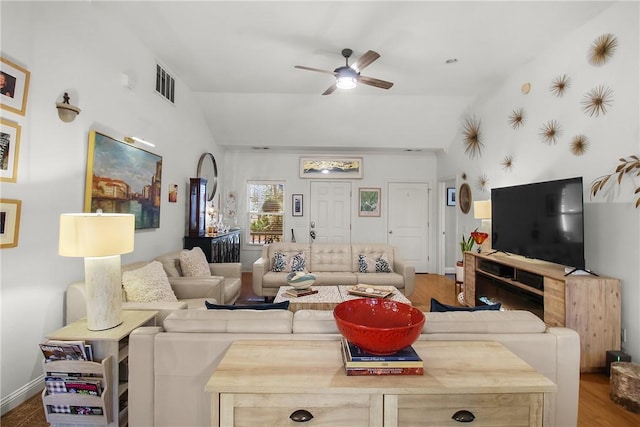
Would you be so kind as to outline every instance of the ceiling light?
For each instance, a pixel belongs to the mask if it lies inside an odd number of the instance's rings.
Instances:
[[[445,61],[446,64],[450,64],[455,63],[459,60],[455,58],[450,58]]]
[[[336,86],[341,89],[351,89],[355,87],[357,83],[357,81],[354,77],[350,76],[339,76],[336,81]]]

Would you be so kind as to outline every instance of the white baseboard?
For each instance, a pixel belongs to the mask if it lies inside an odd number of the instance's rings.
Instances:
[[[41,375],[12,393],[4,397],[0,401],[1,414],[4,416],[7,412],[25,402],[35,395],[41,392],[44,387],[44,374]]]

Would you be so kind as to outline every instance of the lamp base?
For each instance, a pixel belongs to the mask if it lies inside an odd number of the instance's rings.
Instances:
[[[122,301],[121,276],[121,270],[120,255],[100,257],[86,257],[84,261],[85,269],[85,277],[87,296],[87,326],[89,330],[98,331],[114,328],[122,323],[121,313]]]

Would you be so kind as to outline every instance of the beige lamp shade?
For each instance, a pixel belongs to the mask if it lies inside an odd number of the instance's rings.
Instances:
[[[135,216],[131,214],[121,214],[105,213],[101,214],[85,213],[61,214],[60,220],[59,255],[71,257],[98,257],[123,254],[134,251]]]
[[[491,200],[484,200],[482,201],[474,201],[474,219],[491,219]]]

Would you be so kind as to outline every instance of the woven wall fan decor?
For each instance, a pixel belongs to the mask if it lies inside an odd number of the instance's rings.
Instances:
[[[583,155],[586,151],[589,144],[588,138],[584,134],[580,134],[573,137],[570,144],[572,153],[577,156]]]
[[[607,107],[611,105],[613,101],[612,97],[613,93],[612,89],[608,88],[603,85],[599,85],[586,94],[581,102],[583,111],[590,116],[594,116],[598,117],[600,114],[604,115],[607,111]]]
[[[612,34],[603,34],[593,41],[593,42],[589,49],[588,59],[591,64],[595,66],[601,66],[606,64],[612,57],[618,45],[617,38]]]
[[[526,116],[525,112],[523,108],[519,108],[512,111],[513,112],[509,115],[508,122],[511,126],[513,129],[517,129],[524,125],[526,121]]]
[[[465,148],[465,152],[470,158],[481,157],[483,145],[480,128],[481,121],[475,117],[467,117],[463,125],[463,137]]]
[[[562,97],[565,93],[566,89],[570,86],[570,78],[566,74],[556,77],[552,82],[550,88],[551,93],[558,97]]]
[[[539,134],[543,142],[549,145],[555,144],[557,143],[557,139],[561,133],[561,129],[559,123],[555,120],[551,120],[541,126],[539,130]]]

